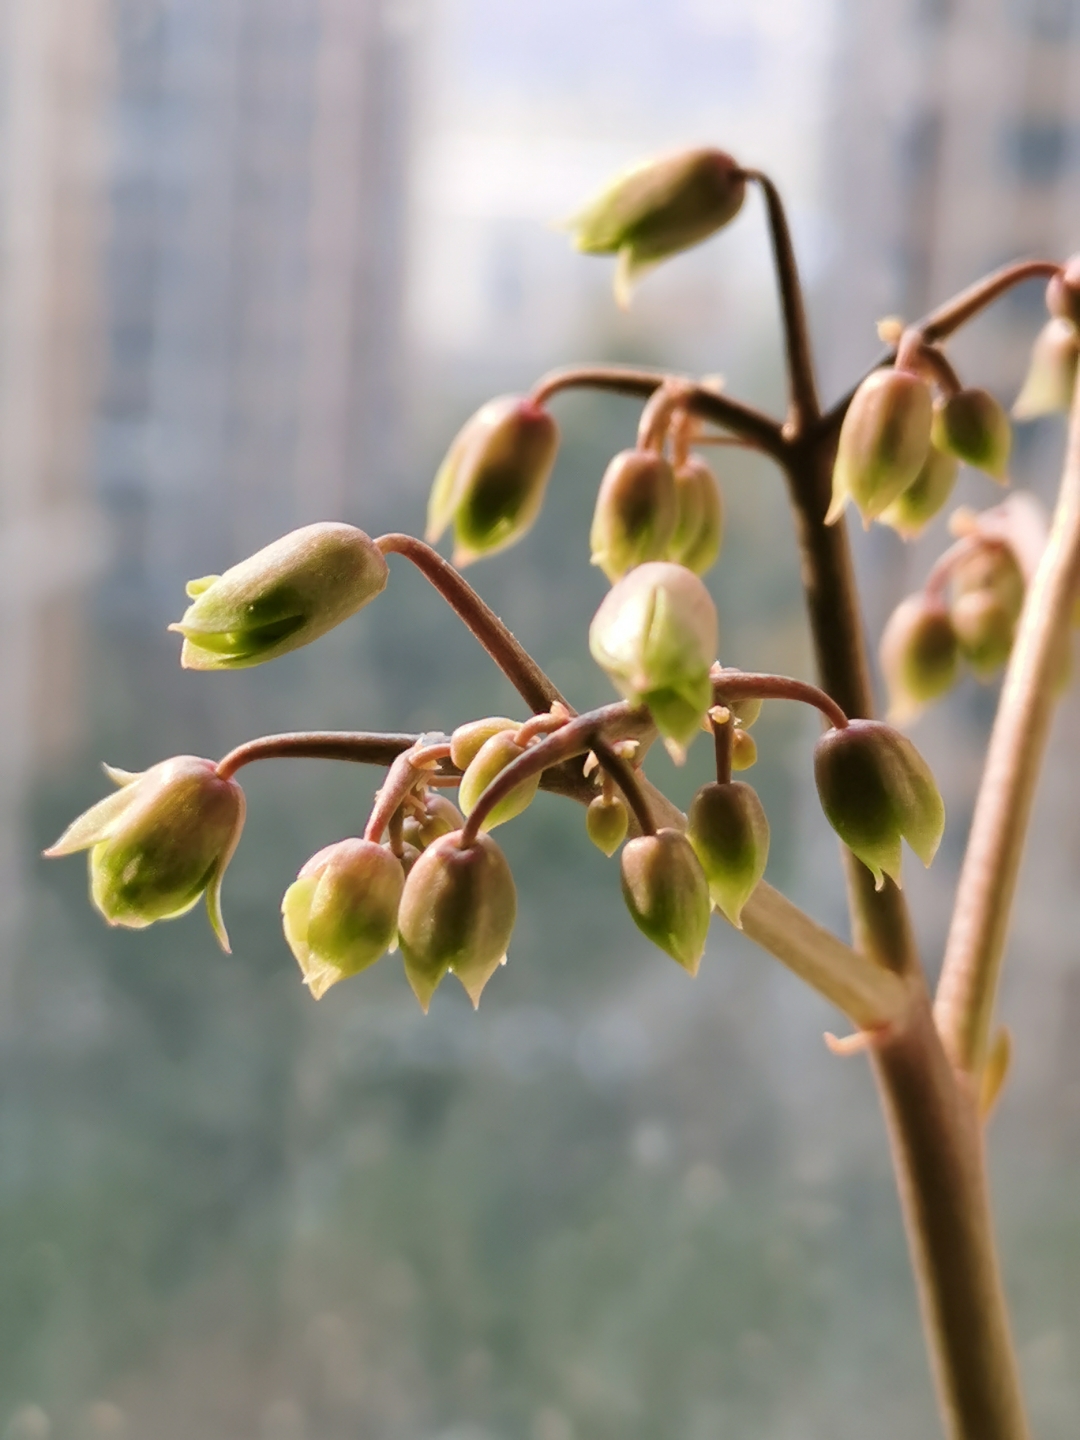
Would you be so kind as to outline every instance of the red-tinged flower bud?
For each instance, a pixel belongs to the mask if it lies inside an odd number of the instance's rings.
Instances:
[[[444,796],[430,791],[424,796],[424,814],[407,816],[403,823],[403,839],[420,852],[442,835],[461,828],[464,822],[462,814],[455,805]]]
[[[881,721],[852,720],[844,729],[829,729],[818,739],[814,758],[816,782],[824,813],[841,840],[871,871],[880,890],[886,874],[899,884],[902,838],[928,867],[939,845],[944,826],[944,806],[929,767],[909,739]]]
[[[708,881],[690,842],[680,831],[664,828],[655,834],[637,837],[626,844],[621,854],[621,873],[623,896],[634,922],[646,937],[663,950],[692,975],[696,974],[705,948],[711,909]]]
[[[487,717],[468,722],[459,727],[451,734],[451,760],[456,767],[463,771],[469,766],[483,745],[495,734],[507,730],[517,731],[522,722],[505,717]]]
[[[701,458],[691,455],[675,472],[677,516],[674,534],[667,548],[666,558],[702,576],[719,557],[723,535],[723,499],[716,477]]]
[[[406,879],[402,864],[388,848],[369,840],[350,838],[322,849],[302,867],[295,882],[288,888],[282,902],[283,930],[312,996],[319,1000],[332,985],[365,969],[379,959],[394,944],[398,907]]]
[[[1051,277],[1046,289],[1046,304],[1051,315],[1080,328],[1080,256],[1073,256],[1058,273]]]
[[[347,524],[326,522],[303,527],[286,535],[222,574],[190,582],[186,590],[192,601],[181,621],[168,627],[184,636],[181,665],[196,670],[219,670],[254,666],[312,642],[359,610],[382,591],[389,575],[386,560],[366,533]]]
[[[599,795],[589,803],[586,813],[586,827],[589,838],[605,856],[610,858],[621,845],[627,834],[629,816],[624,802],[616,796]]]
[[[516,743],[513,731],[499,731],[487,740],[470,763],[462,778],[459,790],[459,801],[464,814],[469,815],[490,783],[512,762],[524,753],[526,748]],[[487,814],[480,828],[485,832],[516,817],[530,805],[538,790],[540,777],[539,772],[519,784]]]
[[[991,595],[1013,621],[1018,619],[1023,606],[1026,590],[1026,582],[1017,556],[1007,544],[987,543],[978,546],[958,561],[953,568],[951,577],[953,590],[957,597],[975,593]]]
[[[240,837],[246,808],[242,790],[234,780],[219,778],[213,760],[180,755],[137,774],[105,768],[120,789],[77,818],[45,854],[51,858],[89,849],[90,892],[95,905],[109,924],[137,928],[186,913],[205,892],[210,922],[224,950],[230,949],[220,910],[220,890],[224,871]]]
[[[742,909],[764,874],[768,856],[770,835],[768,822],[759,798],[751,786],[741,782],[707,784],[696,793],[689,810],[687,836],[706,875],[712,904],[736,927],[741,928]]]
[[[422,855],[407,878],[398,914],[399,943],[410,983],[425,1013],[435,990],[447,972],[456,974],[476,1006],[487,980],[504,959],[516,916],[516,892],[510,869],[501,850],[489,836],[481,834],[470,847],[460,849],[461,831],[438,838]]]
[[[981,469],[1000,482],[1006,482],[1012,437],[1008,416],[998,401],[986,390],[969,387],[946,397],[934,406],[930,440],[934,448]]]
[[[1044,415],[1068,410],[1071,404],[1076,382],[1080,342],[1076,328],[1067,320],[1052,318],[1041,330],[1034,343],[1028,371],[1020,392],[1012,408],[1013,419],[1027,421]]]
[[[631,703],[648,705],[658,729],[678,760],[699,729],[713,698],[709,669],[715,657],[718,641],[718,622],[715,607],[702,581],[685,568],[668,562],[652,562],[636,567],[613,587],[599,608],[589,628],[590,653],[620,691]]]
[[[741,772],[753,767],[757,763],[758,753],[757,744],[753,737],[745,730],[741,726],[737,726],[732,732],[732,769],[736,772]]]
[[[939,600],[919,592],[904,599],[892,614],[883,632],[879,655],[890,701],[889,720],[900,725],[914,719],[926,705],[948,691],[956,681],[959,668],[959,647],[957,634],[947,609]]]
[[[576,248],[586,253],[617,254],[616,297],[625,307],[636,279],[655,264],[702,241],[736,217],[745,197],[745,176],[731,156],[714,149],[693,149],[646,161],[623,173],[570,223]]]
[[[608,465],[599,490],[590,532],[591,562],[600,567],[612,583],[643,562],[661,559],[666,553],[675,531],[678,508],[674,470],[662,455],[646,450],[629,450],[617,454]]]
[[[980,679],[989,680],[1008,660],[1015,637],[1016,620],[1010,609],[994,591],[989,589],[974,589],[956,596],[950,612],[961,656]]]
[[[527,397],[502,396],[485,404],[459,431],[437,473],[429,502],[426,538],[434,544],[452,520],[455,534],[455,564],[462,565],[515,544],[531,527],[539,513],[558,447],[558,429],[550,412]]]
[[[931,445],[927,458],[915,480],[877,517],[881,523],[891,526],[905,540],[916,538],[933,517],[937,515],[947,502],[954,488],[959,470],[959,462],[954,455],[946,454]]]
[[[858,387],[849,406],[841,428],[833,477],[832,501],[826,519],[827,523],[838,521],[849,498],[857,506],[866,524],[880,515],[918,476],[928,456],[933,405],[928,385],[918,376],[902,371],[885,369],[875,371]]]

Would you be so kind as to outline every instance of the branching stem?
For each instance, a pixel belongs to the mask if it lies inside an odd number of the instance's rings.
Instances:
[[[808,704],[818,709],[835,729],[845,729],[849,718],[843,709],[832,697],[816,686],[790,677],[728,669],[715,665],[711,672],[715,701],[720,705],[732,704],[748,699],[781,699]]]

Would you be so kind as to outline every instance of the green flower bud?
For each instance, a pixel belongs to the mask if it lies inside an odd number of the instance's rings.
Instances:
[[[455,537],[455,563],[461,566],[514,544],[529,530],[539,513],[558,447],[558,429],[549,411],[526,397],[502,396],[485,404],[459,431],[437,473],[429,501],[426,537],[432,544],[439,539],[447,524],[453,521]]]
[[[957,637],[960,654],[980,679],[989,680],[1008,660],[1015,637],[1016,620],[1009,607],[992,589],[974,589],[957,596],[951,607],[951,620]]]
[[[320,999],[332,985],[365,969],[379,959],[394,944],[398,909],[406,876],[401,862],[383,845],[353,837],[322,849],[303,866],[296,880],[287,890],[282,903],[284,933],[314,999]]]
[[[386,560],[366,533],[346,524],[323,522],[293,531],[221,574],[191,582],[186,589],[192,600],[181,621],[168,627],[184,636],[181,665],[194,670],[232,669],[255,665],[310,643],[352,615],[382,591],[389,575]]]
[[[945,397],[934,406],[930,440],[935,448],[983,470],[1002,483],[1007,479],[1007,469],[1011,448],[1011,429],[1006,412],[997,400],[984,389],[970,388]]]
[[[501,850],[488,835],[479,835],[471,846],[459,849],[461,831],[437,839],[421,856],[406,879],[398,916],[399,943],[410,983],[425,1013],[435,990],[448,970],[458,977],[476,1007],[488,978],[503,963],[516,916],[516,892],[510,869]]]
[[[693,149],[647,161],[623,173],[570,223],[576,248],[586,253],[618,254],[615,288],[620,305],[626,305],[635,281],[659,261],[699,243],[732,220],[741,208],[745,194],[745,176],[731,156],[714,149]]]
[[[953,568],[951,577],[954,593],[959,596],[978,592],[991,594],[1013,621],[1018,619],[1023,606],[1026,590],[1024,573],[1011,547],[1000,543],[987,543],[978,546],[957,562]]]
[[[886,874],[900,884],[901,842],[904,838],[926,866],[930,864],[941,840],[945,819],[944,806],[929,767],[909,739],[880,721],[852,719],[844,729],[829,729],[818,739],[814,760],[816,782],[824,813],[844,844],[870,869],[880,890]]]
[[[702,575],[714,564],[720,553],[723,535],[723,499],[716,477],[703,460],[696,456],[691,456],[674,471],[677,515],[674,534],[667,548],[666,558]]]
[[[879,655],[890,701],[889,720],[897,724],[909,722],[929,703],[947,692],[955,682],[959,668],[959,647],[957,634],[947,609],[940,601],[919,592],[904,599],[892,614],[883,632]]]
[[[741,727],[736,727],[732,734],[732,771],[741,772],[751,768],[757,762],[758,754],[757,746],[753,737]]]
[[[1053,317],[1041,330],[1034,343],[1028,371],[1020,392],[1012,408],[1013,419],[1026,421],[1051,413],[1069,411],[1076,382],[1080,342],[1076,328],[1066,320]]]
[[[646,450],[629,450],[617,454],[608,465],[599,490],[590,532],[591,563],[600,567],[612,583],[643,562],[661,559],[666,553],[675,531],[678,511],[675,476],[670,464],[662,455]]]
[[[516,731],[522,722],[505,717],[487,717],[468,722],[459,727],[451,734],[451,760],[457,768],[464,771],[471,763],[480,749],[494,734],[508,730]]]
[[[755,724],[760,715],[763,703],[760,698],[752,697],[727,704],[729,711],[739,726],[747,730]]]
[[[245,805],[242,789],[234,780],[219,778],[214,761],[192,756],[178,756],[137,774],[105,768],[120,789],[77,818],[45,854],[52,858],[88,849],[92,901],[109,924],[136,929],[186,913],[205,892],[209,920],[223,949],[230,949],[219,906],[222,877],[243,828]]]
[[[1051,315],[1080,328],[1080,256],[1073,256],[1062,269],[1049,280],[1046,292],[1046,304]]]
[[[621,873],[623,896],[634,922],[646,937],[679,963],[692,975],[696,974],[705,948],[711,909],[708,881],[700,863],[686,836],[677,830],[664,828],[653,835],[637,837],[626,844],[621,855]]]
[[[928,456],[933,406],[929,388],[919,376],[893,369],[874,371],[856,390],[841,427],[833,476],[832,501],[825,521],[832,524],[839,519],[849,498],[857,506],[866,524],[883,513],[917,478]]]
[[[590,802],[586,812],[586,827],[589,838],[605,856],[610,858],[621,845],[627,834],[629,817],[625,803],[616,796],[607,797],[599,795]]]
[[[707,784],[696,793],[689,810],[687,836],[707,878],[712,904],[736,927],[741,928],[742,909],[764,874],[768,856],[770,835],[768,822],[759,798],[752,787],[742,782]]]
[[[465,814],[470,815],[488,785],[513,761],[524,753],[525,747],[516,743],[513,731],[499,731],[487,740],[467,767],[459,788],[459,802]],[[539,771],[517,786],[489,812],[480,828],[485,832],[516,817],[532,803],[539,787],[540,777]]]
[[[422,816],[408,815],[403,822],[403,840],[421,852],[440,836],[461,828],[464,822],[462,815],[456,806],[444,796],[430,790],[424,798],[424,812]]]
[[[613,587],[594,616],[589,633],[590,652],[625,698],[648,707],[659,730],[677,759],[695,736],[713,699],[709,672],[718,644],[718,622],[714,603],[702,582],[686,568],[668,562],[652,562],[636,567]]]
[[[915,480],[878,516],[879,522],[891,526],[905,540],[917,537],[932,518],[939,513],[949,499],[955,485],[959,469],[959,462],[955,456],[942,452],[932,445],[925,461]]]

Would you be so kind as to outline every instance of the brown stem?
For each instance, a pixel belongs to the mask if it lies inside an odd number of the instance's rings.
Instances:
[[[559,691],[507,627],[452,565],[424,542],[407,534],[391,533],[378,538],[375,542],[383,554],[401,554],[416,566],[450,605],[522,696],[532,711],[545,711],[554,703],[566,704]]]
[[[714,752],[716,783],[723,785],[732,783],[734,726],[730,711],[726,711],[723,720],[717,720],[715,711],[710,713],[714,742]]]
[[[1065,467],[1051,533],[1027,595],[991,737],[962,870],[934,1012],[949,1056],[960,1070],[978,1076],[986,1056],[996,992],[1029,822],[1055,707],[1080,568],[1080,386],[1074,394]]]
[[[413,734],[383,734],[360,732],[293,732],[262,737],[251,740],[232,750],[218,763],[217,772],[222,779],[231,778],[241,767],[259,760],[289,758],[322,758],[389,767],[403,752],[412,748],[421,737]]]
[[[364,839],[377,843],[381,841],[383,832],[416,784],[439,763],[450,756],[450,742],[434,744],[418,743],[395,759],[377,795],[364,831]]]
[[[829,695],[816,686],[790,677],[763,673],[747,672],[714,665],[710,673],[716,703],[724,705],[747,699],[782,699],[808,704],[820,710],[835,729],[845,729],[848,723],[848,717],[843,708]]]
[[[621,789],[624,798],[635,817],[642,835],[656,834],[656,822],[645,792],[634,768],[598,735],[594,735],[591,747],[606,775]]]
[[[746,171],[747,177],[755,181],[763,192],[773,249],[775,266],[780,294],[790,398],[790,410],[785,433],[795,437],[818,419],[820,413],[810,339],[797,263],[784,207],[779,193],[769,177],[758,171]]]

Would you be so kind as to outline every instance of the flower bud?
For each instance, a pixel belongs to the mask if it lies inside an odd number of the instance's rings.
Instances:
[[[1080,343],[1076,328],[1066,320],[1053,317],[1042,329],[1034,342],[1028,371],[1020,392],[1012,408],[1013,419],[1025,421],[1055,412],[1068,410],[1071,404],[1076,381]]]
[[[942,603],[921,591],[904,599],[892,614],[883,632],[879,655],[890,701],[889,720],[899,725],[913,719],[925,705],[947,692],[955,682],[959,667],[958,637],[949,613]]]
[[[928,456],[933,405],[929,388],[921,378],[904,371],[883,368],[872,373],[856,390],[841,427],[833,476],[832,500],[825,523],[838,521],[849,498],[856,504],[866,524],[884,511],[917,478]]]
[[[664,557],[674,534],[678,509],[675,477],[671,465],[662,455],[646,450],[629,450],[617,454],[608,465],[599,490],[590,532],[591,563],[598,565],[613,583],[637,565]]]
[[[1046,304],[1051,315],[1080,328],[1080,256],[1073,256],[1058,273],[1052,276],[1048,283],[1046,293]]]
[[[402,864],[386,846],[353,837],[322,849],[303,866],[296,880],[286,891],[282,904],[284,933],[314,999],[320,999],[332,985],[363,970],[379,959],[394,943],[398,908],[406,876]]]
[[[459,788],[459,802],[466,816],[471,813],[488,785],[511,763],[525,752],[525,748],[516,742],[513,731],[499,731],[487,740],[467,767]],[[531,804],[539,787],[541,773],[537,772],[517,786],[488,813],[480,828],[485,832],[516,817]]]
[[[424,797],[424,807],[422,815],[407,815],[403,823],[403,839],[419,851],[423,850],[437,838],[460,828],[464,823],[462,815],[456,806],[444,796],[429,790]]]
[[[662,736],[678,758],[698,731],[713,698],[709,671],[718,645],[718,622],[715,607],[702,581],[685,568],[668,562],[652,562],[636,567],[613,587],[594,616],[589,633],[590,652],[621,693],[634,704],[647,705]]]
[[[700,242],[736,217],[745,196],[745,176],[731,156],[714,149],[693,149],[647,161],[623,173],[571,222],[576,248],[586,253],[617,253],[616,296],[624,307],[637,277],[660,261]]]
[[[917,537],[930,520],[939,513],[950,497],[957,479],[959,462],[955,456],[943,452],[932,445],[925,461],[915,480],[878,516],[879,522],[891,526],[905,540]]]
[[[386,560],[366,533],[347,524],[325,522],[296,529],[220,575],[191,582],[186,589],[192,600],[181,621],[168,627],[184,636],[181,665],[194,670],[234,669],[258,664],[310,643],[352,615],[382,591],[389,575]]]
[[[699,575],[704,574],[719,557],[723,534],[723,499],[716,477],[702,459],[692,455],[674,471],[677,515],[674,533],[667,549],[665,558],[682,565]]]
[[[750,697],[731,702],[725,702],[725,706],[739,726],[747,730],[755,724],[759,717],[762,709],[763,701],[757,697]]]
[[[736,927],[741,928],[741,910],[763,876],[768,856],[770,836],[768,822],[759,798],[752,787],[742,782],[707,784],[696,793],[689,810],[687,836],[706,875],[712,904]]]
[[[498,732],[508,730],[516,731],[522,722],[505,717],[486,717],[466,723],[454,730],[451,736],[451,760],[456,767],[464,772],[485,742]]]
[[[679,963],[692,975],[696,975],[705,946],[711,911],[708,881],[698,859],[685,835],[674,829],[665,828],[652,835],[640,836],[626,843],[621,856],[621,879],[624,898],[634,922],[646,937]]]
[[[52,858],[88,849],[92,901],[109,924],[137,928],[186,913],[205,891],[209,920],[224,950],[230,949],[219,906],[222,877],[242,830],[245,808],[243,792],[234,780],[219,777],[213,760],[179,755],[138,774],[106,769],[121,788],[76,819],[45,854]]]
[[[621,845],[627,834],[629,817],[625,803],[616,796],[599,795],[590,802],[586,812],[586,827],[589,838],[605,856],[610,858]]]
[[[1026,582],[1018,559],[1009,544],[990,542],[978,545],[954,565],[951,578],[954,592],[958,596],[979,592],[992,594],[1012,620],[1018,619],[1023,606],[1026,590]]]
[[[459,848],[461,831],[438,838],[419,858],[406,880],[398,915],[399,941],[409,981],[425,1013],[436,988],[448,970],[457,975],[476,1007],[487,979],[504,959],[516,916],[516,892],[511,872],[503,853],[489,836],[480,834],[469,848]]]
[[[741,772],[751,768],[757,762],[758,754],[757,744],[752,735],[740,726],[736,726],[732,733],[732,771]]]
[[[957,596],[951,607],[951,619],[957,638],[960,654],[980,679],[988,680],[1005,664],[1011,652],[1016,630],[1016,619],[1002,599],[990,589],[974,589]]]
[[[816,782],[824,813],[841,840],[871,871],[880,890],[886,873],[899,885],[902,838],[928,867],[937,849],[944,829],[944,807],[931,772],[912,742],[882,721],[851,720],[844,729],[827,729],[816,744],[814,760]]]
[[[428,506],[427,539],[434,544],[452,519],[455,533],[455,563],[461,565],[514,544],[529,530],[539,513],[558,447],[558,428],[548,410],[526,397],[504,396],[488,402],[468,420],[454,439],[436,476]]]
[[[1008,416],[998,401],[985,390],[977,388],[961,389],[934,405],[931,432],[932,447],[983,470],[997,480],[1006,481],[1012,436]]]

